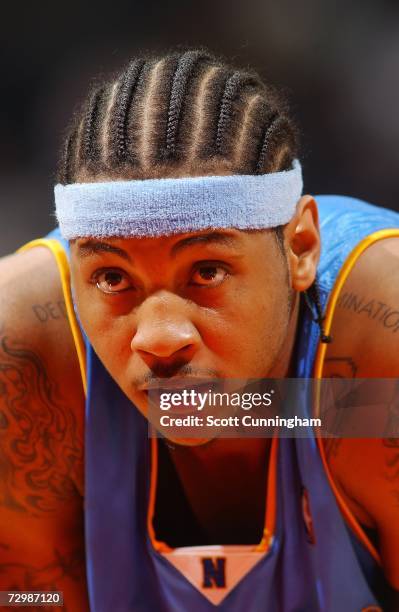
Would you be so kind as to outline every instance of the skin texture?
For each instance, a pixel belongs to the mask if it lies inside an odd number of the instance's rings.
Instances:
[[[395,379],[399,378],[398,334],[395,330],[396,311],[399,311],[399,286],[398,282],[399,258],[399,238],[382,240],[366,250],[359,260],[342,290],[341,297],[333,322],[332,333],[335,342],[328,349],[324,375],[363,378],[390,378]],[[384,571],[393,587],[399,591],[399,446],[398,439],[349,439],[336,440],[326,445],[330,469],[351,510],[364,525],[377,530]],[[391,385],[385,384],[387,394],[383,417],[390,429],[398,427],[397,400],[391,402],[389,395],[397,394],[397,385],[393,379]],[[350,334],[344,332],[350,328]]]
[[[244,376],[236,361],[245,364],[245,376],[283,376],[289,373],[298,312],[297,292],[305,289],[314,279],[319,250],[316,209],[312,198],[302,198],[296,217],[285,228],[286,262],[270,232],[240,235],[240,258],[226,253],[227,246],[200,242],[171,257],[171,247],[186,235],[139,245],[131,241],[105,241],[122,248],[134,258],[134,265],[114,253],[103,252],[78,259],[78,242],[73,245],[73,275],[82,319],[95,348],[111,373],[144,413],[146,409],[145,395],[137,386],[155,376],[173,376],[190,366],[194,371],[211,369],[221,376]],[[83,396],[76,356],[64,310],[58,275],[50,253],[38,247],[31,252],[15,255],[0,262],[1,336],[0,365],[0,548],[1,554],[0,589],[55,588],[63,590],[67,610],[87,610],[82,527],[83,458]],[[248,446],[245,441],[219,440],[197,447],[179,446],[172,457],[187,496],[201,525],[214,525],[210,535],[217,542],[224,522],[210,512],[205,484],[222,500],[223,519],[228,509],[246,507],[249,513],[234,512],[226,531],[236,528],[252,537],[247,522],[261,523],[264,509],[264,486],[268,454],[267,440]],[[384,570],[393,587],[399,588],[397,562],[397,480],[398,450],[395,440],[378,441],[358,440],[326,448],[331,471],[358,520],[377,528]],[[347,297],[337,311],[332,332],[334,344],[329,347],[325,375],[347,375],[360,376],[398,376],[396,332],[370,316],[345,307]],[[363,254],[343,291],[386,303],[393,309],[399,302],[399,293],[394,282],[399,254],[398,240],[381,243]],[[118,297],[106,295],[89,279],[97,269],[116,266],[137,283],[139,291]],[[227,276],[217,270],[218,286],[203,289],[189,283],[213,280],[209,269],[200,274],[196,262],[218,261],[232,267]],[[237,480],[246,483],[242,498]],[[204,471],[215,478],[204,483]],[[255,309],[248,317],[248,304]],[[291,308],[285,307],[290,296]]]
[[[0,505],[0,590],[63,590],[66,610],[73,612],[87,610],[83,532],[83,396],[72,338],[63,311],[63,299],[56,267],[51,254],[47,249],[38,248],[29,252],[15,255],[0,261]]]

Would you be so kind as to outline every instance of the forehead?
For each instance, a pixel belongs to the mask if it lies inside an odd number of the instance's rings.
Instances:
[[[265,237],[270,234],[270,230],[254,231],[243,231],[230,228],[228,229],[209,230],[163,236],[140,238],[122,238],[118,237],[101,238],[89,237],[76,239],[73,245],[73,250],[79,258],[84,258],[94,254],[103,253],[113,253],[128,258],[134,254],[150,252],[155,253],[167,253],[170,257],[175,257],[191,248],[210,247],[233,251],[242,252],[250,248],[256,248],[257,243],[261,240],[264,245]]]

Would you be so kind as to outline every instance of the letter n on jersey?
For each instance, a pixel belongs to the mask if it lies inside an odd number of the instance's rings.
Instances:
[[[265,557],[266,552],[257,552],[253,546],[213,545],[209,546],[198,546],[177,548],[161,553],[199,592],[213,604],[218,605],[248,574],[261,559]]]
[[[225,566],[226,560],[224,557],[211,558],[213,557],[205,557],[201,559],[203,568],[203,588],[226,588]]]

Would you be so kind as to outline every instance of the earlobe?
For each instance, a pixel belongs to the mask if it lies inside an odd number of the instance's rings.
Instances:
[[[285,229],[285,233],[286,243],[288,247],[288,259],[290,268],[292,289],[301,292],[309,288],[315,279],[320,253],[320,234],[319,229],[317,204],[312,196],[306,195],[301,197],[297,205],[296,213]]]

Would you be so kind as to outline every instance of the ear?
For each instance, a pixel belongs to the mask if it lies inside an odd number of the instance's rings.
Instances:
[[[295,215],[287,225],[284,231],[292,288],[298,292],[302,292],[309,288],[315,279],[317,267],[320,255],[320,234],[319,229],[317,204],[312,196],[304,195],[298,202]]]

